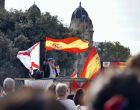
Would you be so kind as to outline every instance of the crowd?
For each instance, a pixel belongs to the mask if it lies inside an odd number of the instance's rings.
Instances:
[[[68,85],[64,83],[53,83],[47,86],[47,88],[39,88],[27,87],[23,87],[17,90],[15,90],[15,81],[11,78],[6,78],[3,83],[3,87],[0,88],[0,110],[139,110],[140,108],[140,57],[140,53],[139,55],[132,57],[128,62],[125,68],[121,69],[115,69],[107,70],[100,74],[91,82],[90,86],[86,89],[81,88],[77,88],[77,91],[72,95]]]

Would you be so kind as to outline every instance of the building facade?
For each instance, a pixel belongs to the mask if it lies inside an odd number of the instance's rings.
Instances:
[[[80,32],[80,38],[84,40],[88,40],[90,44],[88,45],[92,45],[93,39],[93,32],[94,34],[93,26],[92,22],[86,10],[81,6],[81,1],[79,4],[79,7],[75,9],[73,13],[72,14],[70,26],[70,29],[74,30],[72,31],[76,31]],[[82,68],[84,64],[86,58],[88,54],[88,52],[84,52],[86,53],[81,53],[77,55],[77,60],[76,60],[74,65],[74,69],[78,71],[79,74],[82,70]]]
[[[0,10],[5,9],[5,0],[0,0]]]

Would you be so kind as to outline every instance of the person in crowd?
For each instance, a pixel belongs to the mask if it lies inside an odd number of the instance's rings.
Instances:
[[[84,98],[84,94],[85,96],[84,91],[82,88],[78,88],[80,89],[77,89],[76,93],[73,99],[77,107],[77,110],[87,110],[87,106],[85,105]]]
[[[43,66],[44,74],[44,78],[56,78],[59,74],[60,72],[59,65],[56,65],[55,59],[53,58],[48,58],[48,62],[45,62]]]
[[[47,98],[47,95],[44,94],[46,94],[44,90],[42,89],[40,89],[34,88],[25,87],[15,92],[4,98],[2,99],[4,100],[0,100],[0,109],[3,110],[67,110],[66,107],[57,100],[55,100]]]
[[[133,70],[129,70],[125,69],[123,70],[115,70],[109,71],[104,74],[102,74],[95,79],[89,93],[91,93],[93,94],[89,96],[93,98],[91,109],[92,108],[91,110],[139,110],[140,108],[140,79],[140,75],[137,71]]]
[[[78,105],[83,106],[84,104],[84,92],[82,88],[78,88],[80,89],[77,89],[76,93],[73,100],[74,100],[75,104]]]
[[[130,68],[139,70],[140,72],[140,54],[137,55],[129,58],[126,64],[126,68]]]
[[[13,92],[14,92],[15,88],[15,83],[14,79],[10,78],[6,78],[3,83],[3,91],[2,95],[4,96]]]
[[[73,100],[67,99],[67,95],[68,96],[70,92],[68,87],[69,86],[63,83],[58,83],[56,86],[56,91],[57,99],[63,104],[64,104],[65,107],[69,110],[76,110],[76,106]]]
[[[56,99],[57,99],[56,94],[56,85],[53,83],[49,85],[48,84],[47,93],[49,97],[49,98]]]

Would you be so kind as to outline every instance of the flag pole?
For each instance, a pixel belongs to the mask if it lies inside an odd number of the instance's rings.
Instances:
[[[46,57],[45,54],[46,56],[45,52],[46,54],[45,49],[45,38],[43,37],[40,41],[40,71],[43,71],[43,63],[46,58]]]
[[[33,78],[30,72],[29,75],[29,76],[32,80]]]

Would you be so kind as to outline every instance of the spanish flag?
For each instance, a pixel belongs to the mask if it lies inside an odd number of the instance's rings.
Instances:
[[[76,37],[71,37],[63,39],[55,39],[47,37],[46,36],[45,47],[46,51],[55,50],[60,50],[68,52],[75,53],[86,52],[89,46],[89,42],[85,40],[82,40]]]
[[[93,47],[85,62],[85,64],[84,64],[82,72],[80,76],[82,78],[94,79],[100,71],[101,67],[100,62],[100,58],[97,52],[95,47]]]

